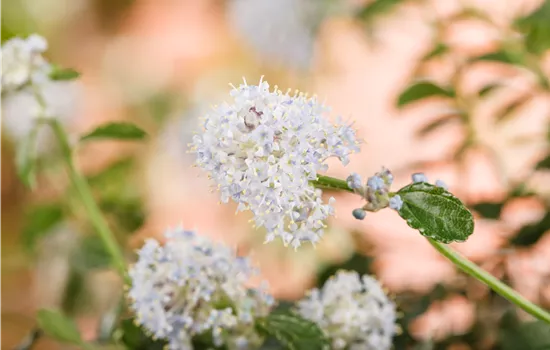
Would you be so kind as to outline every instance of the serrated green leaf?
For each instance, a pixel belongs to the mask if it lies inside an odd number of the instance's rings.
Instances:
[[[34,125],[27,136],[17,145],[16,154],[16,168],[18,176],[24,185],[32,189],[36,184],[36,145],[39,125]]]
[[[398,214],[405,220],[410,227],[418,230],[423,235],[443,243],[459,242],[463,242],[473,233],[474,225],[473,216],[460,200],[450,193],[442,188],[426,183],[414,183],[400,189],[397,193],[403,201],[403,205]]]
[[[500,84],[496,83],[492,83],[485,86],[479,90],[478,95],[480,97],[484,97],[495,90],[496,89],[501,86]]]
[[[286,349],[293,350],[321,350],[327,348],[329,343],[321,329],[314,323],[301,317],[295,313],[289,312],[273,312],[268,316],[257,321],[256,325],[258,330],[265,335],[275,337]]]
[[[60,311],[51,309],[40,309],[37,314],[37,321],[40,327],[48,336],[61,342],[77,345],[82,345],[83,342],[79,331],[76,325],[72,320],[61,313]]]
[[[74,80],[80,76],[80,73],[75,70],[71,68],[62,68],[58,66],[54,66],[50,72],[49,77],[51,80],[58,81]]]
[[[455,93],[452,89],[448,88],[444,88],[439,86],[432,82],[424,81],[420,82],[417,82],[411,85],[404,91],[399,95],[397,103],[398,107],[403,107],[409,104],[425,98],[432,97],[454,97]]]
[[[32,207],[25,213],[25,223],[23,228],[21,237],[23,245],[28,251],[32,251],[37,243],[38,239],[51,232],[55,225],[57,225],[63,218],[63,211],[60,203],[48,203],[47,204],[43,204]]]
[[[134,124],[127,122],[112,122],[105,124],[101,125],[94,130],[81,137],[81,141],[104,139],[125,140],[140,140],[145,138],[147,134],[140,128]]]

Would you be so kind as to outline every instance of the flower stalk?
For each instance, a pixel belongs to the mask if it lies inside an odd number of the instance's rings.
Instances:
[[[430,244],[439,252],[465,273],[485,284],[497,293],[517,306],[538,319],[550,324],[550,313],[525,298],[508,286],[478,266],[455,251],[447,245],[436,241],[430,238],[427,238]],[[350,192],[354,192],[348,185],[346,181],[339,179],[326,176],[318,176],[317,180],[312,182],[317,188],[340,190]]]

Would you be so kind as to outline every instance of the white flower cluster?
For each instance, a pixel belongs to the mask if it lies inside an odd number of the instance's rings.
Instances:
[[[266,243],[280,236],[285,245],[290,244],[297,249],[303,241],[317,242],[323,233],[324,221],[333,214],[332,197],[326,205],[321,198],[322,191],[313,187],[309,182],[317,179],[318,171],[324,171],[329,167],[324,163],[327,158],[338,157],[345,166],[349,161],[348,156],[359,149],[354,129],[343,123],[332,124],[323,115],[328,109],[313,98],[308,98],[304,95],[290,95],[277,90],[270,91],[268,82],[260,81],[259,86],[243,84],[231,91],[233,102],[220,105],[203,122],[204,131],[194,137],[192,151],[196,153],[198,165],[209,173],[217,184],[221,194],[221,200],[226,204],[230,198],[238,204],[238,211],[249,209],[253,212],[256,226],[267,229]]]
[[[327,281],[321,290],[315,289],[309,291],[308,296],[297,303],[297,311],[301,316],[314,322],[320,327],[331,340],[332,349],[365,350],[386,350],[392,347],[392,339],[396,331],[396,309],[394,304],[386,295],[377,281],[372,277],[365,275],[361,277],[354,271],[340,271]]]
[[[34,34],[25,39],[17,37],[9,40],[3,45],[1,50],[2,70],[2,91],[7,92],[16,90],[24,86],[29,83],[38,84],[46,80],[51,68],[50,64],[41,56],[47,49],[48,45],[45,39],[38,35]]]
[[[246,283],[255,272],[246,258],[237,257],[233,249],[212,241],[191,231],[179,229],[166,232],[167,242],[162,246],[155,240],[148,240],[139,252],[139,259],[129,272],[132,282],[129,292],[130,306],[136,314],[136,321],[155,338],[167,340],[169,349],[177,350],[192,349],[192,336],[211,334],[215,346],[225,345],[229,349],[245,349],[257,347],[263,341],[254,326],[254,318],[266,316],[275,302],[273,298],[265,292],[263,288],[254,289],[246,287]]]

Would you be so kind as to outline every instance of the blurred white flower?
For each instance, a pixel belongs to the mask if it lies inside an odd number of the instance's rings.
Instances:
[[[51,68],[50,66],[42,56],[42,53],[46,51],[48,45],[45,39],[38,35],[34,34],[25,39],[17,37],[9,40],[3,44],[1,49],[2,71],[2,93],[13,91],[18,89],[29,83],[36,84],[47,80],[47,76]]]
[[[27,136],[34,125],[36,118],[45,114],[48,116],[54,117],[66,126],[71,124],[78,116],[77,106],[81,102],[82,94],[82,85],[77,81],[48,81],[41,84],[41,95],[47,107],[45,112],[37,101],[34,92],[26,88],[11,94],[2,97],[2,128],[6,135],[17,142]],[[40,128],[37,138],[37,152],[42,153],[51,149],[52,140],[52,136],[48,128]]]
[[[318,28],[331,9],[329,2],[325,0],[230,0],[227,5],[228,16],[231,23],[236,29],[249,43],[263,59],[299,68],[307,68],[310,64],[316,39]]]
[[[237,211],[249,209],[253,212],[256,226],[267,229],[267,243],[280,236],[285,245],[291,243],[296,249],[304,241],[317,242],[323,233],[324,221],[333,214],[332,197],[326,205],[321,198],[322,191],[311,185],[310,181],[317,179],[318,172],[327,170],[329,166],[323,162],[330,157],[338,157],[344,165],[349,162],[348,155],[359,150],[354,130],[348,125],[330,122],[323,115],[328,109],[313,98],[309,99],[302,94],[293,96],[277,90],[270,92],[268,83],[260,81],[259,86],[243,84],[231,91],[232,104],[223,103],[204,119],[203,132],[194,136],[192,151],[196,154],[197,164],[213,178],[221,193],[222,202],[227,203],[230,199],[239,204]]]
[[[297,303],[297,311],[301,316],[314,322],[321,328],[330,339],[332,344],[332,349],[367,350],[386,350],[392,347],[392,339],[396,330],[396,309],[394,304],[387,296],[376,279],[366,275],[360,277],[356,271],[340,271],[330,278],[320,290],[316,288],[308,292],[308,296]]]
[[[138,253],[139,259],[129,272],[132,282],[129,292],[130,306],[136,315],[136,321],[154,337],[167,340],[169,349],[192,349],[191,340],[194,335],[210,333],[216,346],[224,345],[231,349],[240,349],[253,348],[261,344],[262,338],[255,330],[254,321],[256,317],[262,317],[268,314],[274,302],[272,297],[264,292],[263,288],[255,289],[247,288],[246,283],[255,272],[246,258],[237,257],[232,249],[212,241],[191,231],[178,229],[166,232],[167,242],[163,247],[155,240],[149,239]]]

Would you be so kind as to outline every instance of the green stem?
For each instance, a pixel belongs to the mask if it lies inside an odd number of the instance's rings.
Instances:
[[[85,178],[79,173],[74,164],[72,155],[72,151],[66,134],[59,122],[54,118],[42,118],[38,121],[44,123],[51,127],[60,145],[62,154],[66,163],[69,177],[78,194],[91,222],[96,230],[106,249],[112,258],[114,267],[118,270],[119,274],[127,281],[126,266],[125,260],[113,233],[110,229],[93,197],[92,192]]]
[[[472,262],[460,255],[447,245],[441,243],[429,238],[427,238],[434,248],[447,258],[460,269],[469,275],[484,283],[497,293],[533,316],[550,324],[550,313],[529,301],[514,290]],[[353,192],[348,186],[346,181],[326,176],[319,176],[317,180],[311,182],[315,187],[332,189]]]
[[[318,176],[317,180],[311,182],[315,187],[319,188],[330,189],[341,190],[351,192],[355,192],[348,186],[346,181],[335,178],[334,178],[327,176]]]
[[[550,324],[550,315],[548,312],[536,305],[526,299],[514,290],[475,264],[465,258],[446,245],[429,238],[427,238],[431,245],[443,255],[456,265],[460,269],[471,276],[484,283],[497,293],[533,316]]]

